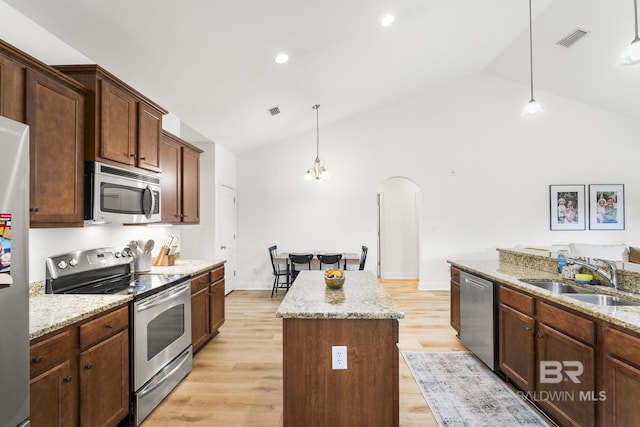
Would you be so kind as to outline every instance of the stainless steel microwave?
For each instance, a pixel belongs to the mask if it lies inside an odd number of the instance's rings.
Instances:
[[[161,218],[160,213],[160,175],[130,170],[98,162],[85,162],[85,224],[110,223],[129,224],[159,222]]]

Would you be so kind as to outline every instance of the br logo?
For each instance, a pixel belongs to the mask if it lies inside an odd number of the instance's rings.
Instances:
[[[584,369],[582,362],[578,361],[540,361],[540,383],[560,383],[563,381],[570,380],[574,383],[581,383],[579,376],[583,373]]]

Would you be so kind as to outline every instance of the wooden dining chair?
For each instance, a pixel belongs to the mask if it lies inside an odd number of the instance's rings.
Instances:
[[[274,277],[274,281],[273,283],[271,297],[276,293],[278,289],[288,289],[287,270],[279,264],[275,263],[274,259],[277,255],[277,246],[275,245],[268,248],[272,266]]]
[[[289,254],[290,274],[291,282],[290,280],[291,285],[297,277],[300,271],[296,267],[296,265],[307,265],[308,269],[311,270],[311,261],[315,255],[312,254]]]
[[[324,269],[323,268],[323,264],[331,265],[338,264],[338,268],[340,268],[340,262],[342,259],[342,254],[317,254],[317,257],[320,263],[320,270]]]
[[[368,251],[368,247],[363,245],[362,247],[362,251],[360,259],[359,270],[364,270],[364,268],[366,261]]]

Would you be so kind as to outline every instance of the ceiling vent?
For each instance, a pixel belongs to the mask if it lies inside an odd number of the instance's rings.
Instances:
[[[556,43],[558,45],[563,46],[568,48],[580,39],[585,36],[588,32],[584,30],[580,29],[576,29],[576,30],[566,36]]]
[[[275,106],[275,107],[268,109],[268,110],[272,117],[273,116],[280,114],[280,110],[278,106]]]

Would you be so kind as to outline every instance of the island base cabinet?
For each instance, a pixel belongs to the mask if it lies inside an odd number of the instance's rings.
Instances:
[[[398,321],[394,319],[324,319],[284,318],[283,323],[283,378],[284,404],[283,423],[284,427],[303,426],[377,426],[386,427],[399,425],[399,384]],[[332,346],[347,346],[347,369],[341,370],[332,369]]]

